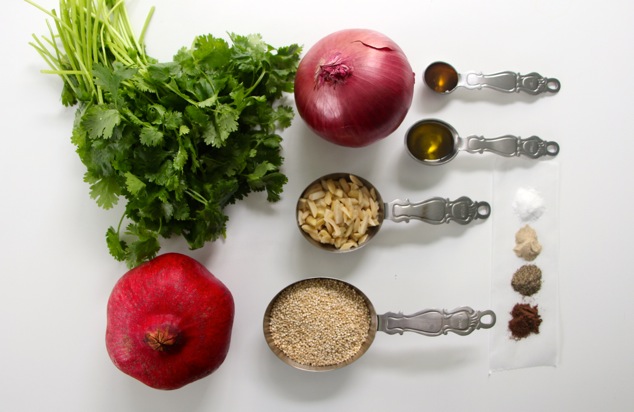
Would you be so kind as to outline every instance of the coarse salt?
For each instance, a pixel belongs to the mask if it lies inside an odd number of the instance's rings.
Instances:
[[[514,199],[512,205],[514,211],[522,221],[534,221],[540,218],[544,212],[545,209],[544,200],[540,193],[536,189],[529,187],[519,188],[517,191]]]

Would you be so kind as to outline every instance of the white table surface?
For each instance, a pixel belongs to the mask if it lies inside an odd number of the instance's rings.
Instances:
[[[634,3],[623,0],[591,1],[538,0],[512,1],[421,0],[397,2],[348,0],[337,2],[266,1],[136,0],[127,5],[138,30],[152,4],[157,8],[147,38],[148,54],[165,61],[199,34],[260,33],[270,45],[303,44],[306,50],[323,36],[342,28],[365,27],[384,32],[404,49],[416,73],[415,99],[406,119],[393,136],[364,149],[341,149],[314,136],[299,117],[284,133],[285,173],[290,177],[281,202],[271,205],[258,193],[228,209],[231,218],[227,239],[190,253],[182,241],[163,242],[163,251],[182,251],[201,261],[232,290],[236,304],[232,344],[226,362],[212,375],[176,391],[155,391],[118,371],[108,358],[104,343],[106,301],[113,285],[126,269],[108,255],[104,239],[106,227],[117,223],[122,209],[103,211],[90,198],[82,177],[84,170],[69,139],[74,111],[60,105],[61,80],[38,73],[45,65],[28,43],[32,33],[45,34],[45,15],[20,0],[10,0],[0,15],[3,84],[2,107],[3,131],[0,284],[0,411],[299,411],[350,410],[629,411],[634,378],[633,331],[630,318],[634,312],[632,256],[633,138]],[[488,309],[491,302],[492,242],[495,208],[490,220],[466,227],[386,223],[374,243],[354,254],[333,256],[317,250],[303,240],[294,225],[293,209],[300,190],[312,179],[342,166],[373,181],[386,199],[469,196],[480,201],[493,199],[494,155],[459,155],[451,164],[431,169],[414,163],[403,151],[403,133],[415,120],[434,116],[452,123],[461,134],[538,136],[560,142],[558,284],[559,288],[558,364],[489,374],[489,332],[480,330],[469,336],[378,335],[371,349],[356,363],[332,373],[306,373],[281,363],[265,345],[261,326],[264,309],[274,294],[291,282],[308,276],[336,276],[355,284],[370,297],[378,311],[415,311],[429,307]],[[537,72],[560,79],[563,88],[557,95],[538,98],[485,91],[465,91],[446,96],[431,96],[420,77],[429,62],[446,59],[461,70]],[[55,0],[39,0],[47,8],[58,7]]]

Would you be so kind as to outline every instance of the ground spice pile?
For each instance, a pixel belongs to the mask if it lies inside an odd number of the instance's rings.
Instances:
[[[519,229],[515,236],[516,244],[514,248],[514,251],[517,256],[527,261],[531,261],[535,260],[542,250],[542,246],[538,240],[536,231],[528,224]]]
[[[509,322],[509,329],[511,332],[514,339],[519,340],[527,337],[532,333],[539,334],[539,327],[542,322],[538,309],[538,306],[532,306],[528,304],[521,304],[517,303],[513,308],[511,312],[512,318]]]
[[[542,272],[540,268],[533,264],[521,266],[514,274],[511,281],[511,284],[514,290],[524,296],[531,296],[538,292],[541,288],[542,282]]]
[[[539,192],[533,188],[528,187],[526,188],[519,188],[516,193],[512,206],[516,214],[524,221],[534,221],[540,218],[545,209],[544,200]]]
[[[333,279],[316,278],[297,283],[284,290],[274,301],[270,314],[270,331],[274,344],[288,357],[301,364],[311,366],[327,366],[336,365],[346,361],[358,353],[369,335],[370,321],[370,311],[363,297],[356,292],[350,285]]]

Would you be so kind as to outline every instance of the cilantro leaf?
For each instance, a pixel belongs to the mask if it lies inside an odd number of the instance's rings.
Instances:
[[[134,267],[147,260],[154,258],[157,254],[160,248],[160,245],[158,239],[159,234],[156,232],[148,229],[141,223],[134,224],[129,224],[126,229],[126,234],[134,236],[137,239],[127,244],[125,249],[128,266]]]
[[[179,147],[178,151],[175,156],[173,161],[173,165],[174,169],[178,171],[182,171],[189,157],[189,156],[186,149],[182,147]]]
[[[110,94],[113,101],[118,104],[119,103],[120,95],[119,90],[123,81],[132,78],[137,70],[136,68],[126,67],[120,62],[114,61],[111,69],[101,64],[95,64],[93,68],[93,73],[95,80],[95,84],[103,89],[105,92]]]
[[[95,199],[99,206],[105,209],[110,209],[118,203],[118,199],[121,194],[121,190],[116,177],[110,177],[96,178],[89,173],[85,173],[85,180],[87,183],[91,183],[90,188],[90,194],[91,198]]]
[[[109,227],[106,233],[106,241],[108,248],[109,252],[116,260],[120,261],[124,261],[126,258],[126,252],[127,246],[126,242],[121,240],[117,231],[113,227]]]
[[[126,182],[126,186],[128,190],[132,195],[136,195],[142,190],[146,187],[146,184],[137,177],[130,172],[125,173]]]
[[[114,129],[121,121],[120,113],[115,109],[100,105],[93,105],[83,114],[82,125],[86,131],[89,138],[93,139],[97,139],[101,138],[108,139],[112,137]]]
[[[140,138],[141,143],[147,146],[156,146],[161,144],[163,140],[163,133],[155,127],[147,126],[141,129]]]
[[[204,70],[212,70],[224,68],[231,63],[231,50],[228,44],[224,39],[216,38],[211,35],[200,35],[195,40],[194,47],[191,53],[191,58],[206,69]]]

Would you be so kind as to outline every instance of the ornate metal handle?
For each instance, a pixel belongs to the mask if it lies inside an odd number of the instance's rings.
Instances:
[[[483,311],[476,311],[469,307],[461,307],[451,311],[431,309],[426,309],[411,315],[389,312],[378,316],[378,330],[390,334],[402,334],[405,332],[413,332],[428,336],[433,336],[446,335],[449,331],[460,335],[467,335],[478,329],[487,329],[493,327],[496,321],[495,313],[489,310]],[[489,322],[484,322],[482,318],[489,315],[490,319]]]
[[[490,152],[507,157],[524,156],[535,159],[545,156],[556,156],[559,152],[559,145],[555,142],[549,141],[545,141],[535,135],[524,139],[516,136],[506,135],[496,138],[488,139],[478,136],[471,136],[459,139],[459,149],[471,153],[477,153]]]
[[[459,224],[467,224],[476,219],[487,219],[492,211],[488,202],[476,202],[467,197],[463,196],[453,201],[440,197],[436,197],[417,203],[411,203],[408,198],[404,200],[398,199],[393,201],[385,205],[385,218],[397,222],[409,222],[410,219],[420,220],[432,224],[438,224],[447,223],[454,221]]]
[[[547,92],[550,93],[556,93],[562,88],[558,79],[544,77],[535,72],[524,75],[509,71],[486,75],[481,73],[471,72],[463,75],[464,81],[459,85],[469,89],[481,89],[485,87],[491,88],[499,91],[511,93],[516,92],[525,92],[534,95]]]

